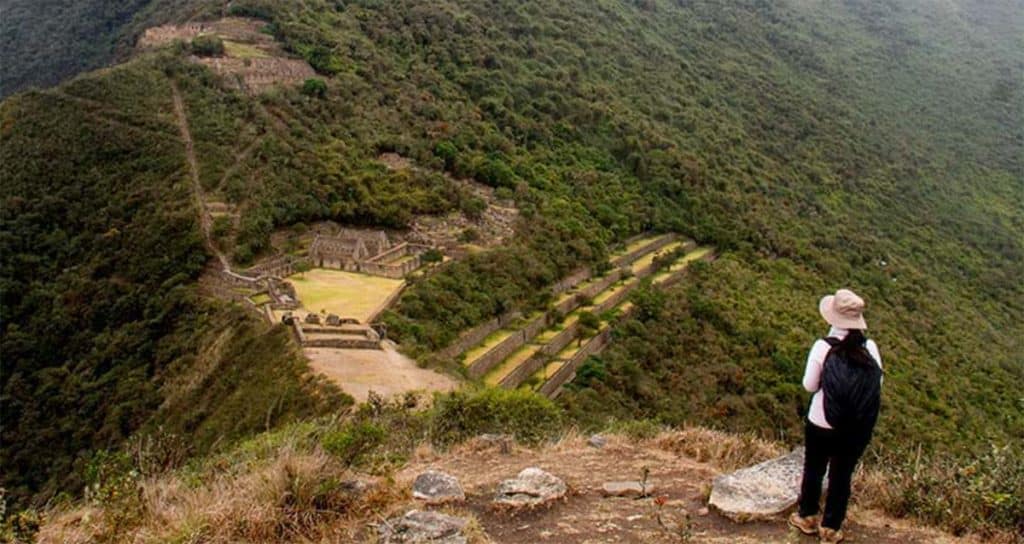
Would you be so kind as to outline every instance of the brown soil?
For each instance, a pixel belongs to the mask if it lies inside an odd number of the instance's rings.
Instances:
[[[711,479],[719,473],[714,467],[649,445],[639,447],[623,438],[611,437],[603,450],[589,447],[581,437],[540,452],[520,449],[504,454],[496,447],[475,442],[443,456],[426,455],[398,474],[400,484],[410,484],[417,474],[428,468],[441,470],[458,477],[467,492],[467,502],[444,509],[454,514],[475,517],[484,531],[496,543],[548,542],[561,544],[683,542],[708,543],[817,543],[817,538],[807,537],[788,527],[784,519],[743,523],[736,523],[714,512],[701,514]],[[564,479],[571,489],[567,498],[548,507],[526,512],[513,513],[492,508],[490,500],[499,482],[513,476],[527,466],[536,466]],[[894,544],[919,543],[968,542],[930,529],[925,529],[853,506],[846,526],[847,542]],[[645,468],[650,470],[650,480],[658,484],[656,495],[667,501],[659,511],[653,499],[603,498],[600,493],[601,484],[608,481],[640,479]],[[423,505],[403,504],[397,511]]]
[[[382,350],[364,349],[307,348],[303,351],[309,359],[311,369],[324,375],[359,402],[367,401],[370,390],[387,398],[413,391],[451,391],[457,386],[456,382],[449,377],[430,370],[418,367],[414,361],[399,353],[391,342],[384,341]]]

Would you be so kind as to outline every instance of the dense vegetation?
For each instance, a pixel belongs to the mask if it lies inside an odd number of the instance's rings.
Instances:
[[[31,87],[51,86],[84,71],[104,66],[117,58],[124,58],[132,48],[136,36],[147,27],[175,20],[209,16],[220,13],[216,2],[191,0],[11,0],[5,3],[0,21],[0,98]]]
[[[207,440],[223,429],[170,412],[159,415],[163,369],[189,367],[185,345],[219,346],[203,319],[245,329],[245,319],[195,300],[192,284],[205,261],[183,177],[183,159],[166,92],[172,77],[184,94],[205,191],[239,211],[239,227],[218,229],[219,244],[242,264],[268,252],[273,230],[323,219],[401,228],[415,215],[476,206],[444,173],[478,180],[513,195],[525,219],[509,247],[455,262],[413,285],[387,318],[391,332],[416,353],[443,347],[460,331],[511,308],[544,306],[546,285],[580,266],[600,263],[615,242],[645,229],[676,230],[718,247],[722,259],[696,268],[689,281],[663,296],[646,292],[639,317],[623,325],[609,351],[589,363],[561,404],[585,426],[638,416],[668,423],[697,421],[796,441],[805,397],[798,384],[806,348],[823,330],[814,310],[818,296],[846,284],[867,297],[872,334],[881,344],[888,372],[878,452],[906,460],[903,445],[961,458],[1003,443],[1018,461],[1024,433],[1023,367],[1017,339],[1024,333],[1024,70],[1021,2],[849,0],[839,3],[716,1],[417,2],[236,0],[232,12],[261,18],[289,52],[310,61],[324,85],[282,89],[254,99],[223,89],[216,77],[173,50],[48,91],[9,98],[2,109],[4,413],[30,413],[42,397],[56,399],[55,410],[86,415],[53,421],[39,415],[4,419],[4,485],[29,493],[69,467],[77,450],[111,445],[147,422],[166,420]],[[268,359],[289,361],[295,372],[279,381],[296,385],[300,364],[276,331],[247,333],[266,336]],[[398,151],[424,169],[390,172],[375,159],[384,151]],[[319,411],[295,395],[280,402],[289,417]],[[272,364],[238,344],[236,364]],[[59,445],[53,457],[40,453],[51,442]],[[258,424],[250,417],[232,435]],[[197,404],[216,409],[213,397]]]
[[[313,396],[315,384],[306,383],[306,367],[282,327],[265,330],[240,308],[225,307],[199,298],[195,283],[206,261],[186,176],[184,150],[171,112],[169,80],[156,59],[73,81],[58,92],[35,92],[7,99],[0,107],[0,175],[3,191],[0,237],[3,325],[0,349],[3,354],[0,457],[4,488],[17,504],[34,495],[42,499],[59,492],[77,493],[84,464],[95,449],[114,448],[140,427],[188,436],[194,453],[302,415],[319,413],[344,402],[335,391]]]

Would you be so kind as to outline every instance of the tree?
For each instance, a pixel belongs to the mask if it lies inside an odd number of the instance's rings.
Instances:
[[[301,89],[301,93],[304,95],[317,98],[323,98],[326,96],[327,88],[326,82],[324,80],[316,78],[310,78],[305,81]]]
[[[223,41],[220,37],[213,35],[200,35],[193,39],[191,43],[191,49],[193,54],[203,57],[207,57],[222,56],[225,52],[225,47]]]
[[[310,262],[305,260],[300,260],[295,263],[294,268],[299,275],[304,277],[304,274],[312,269],[312,266]]]
[[[588,338],[594,335],[600,327],[600,318],[592,312],[588,311],[582,311],[578,319],[579,327],[579,335],[577,338],[578,342],[577,347],[581,346],[583,338]]]

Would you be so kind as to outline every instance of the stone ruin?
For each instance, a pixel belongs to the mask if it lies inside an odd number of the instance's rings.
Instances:
[[[199,22],[201,23],[189,23],[181,25],[163,25],[146,29],[138,40],[137,45],[141,48],[149,48],[158,47],[170,44],[176,41],[189,41],[202,34],[210,33],[213,29],[210,23]]]
[[[393,245],[384,231],[373,231],[369,232],[350,229],[342,229],[336,234],[316,234],[309,250],[309,258],[313,266],[363,273],[391,278],[402,278],[421,266],[421,255],[430,248],[426,246],[404,242]]]
[[[137,46],[142,49],[158,48],[178,42],[188,42],[201,35],[217,36],[227,41],[245,46],[246,52],[236,54],[229,48],[222,57],[190,57],[191,61],[206,66],[222,77],[226,87],[236,89],[251,95],[259,94],[274,86],[283,84],[290,85],[300,84],[308,79],[316,77],[316,71],[304,60],[291,57],[274,38],[261,31],[267,23],[256,19],[236,17],[228,17],[214,21],[196,22],[179,25],[162,25],[145,30],[138,40]]]

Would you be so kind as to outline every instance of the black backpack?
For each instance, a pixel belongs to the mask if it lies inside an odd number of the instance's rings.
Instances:
[[[824,409],[826,420],[833,428],[845,433],[854,433],[870,437],[879,414],[881,391],[881,369],[869,354],[866,359],[870,361],[868,365],[851,359],[846,351],[835,349],[841,341],[835,338],[828,337],[824,339],[832,347],[825,359],[822,374],[822,389],[824,393]],[[854,349],[866,350],[863,345]]]

